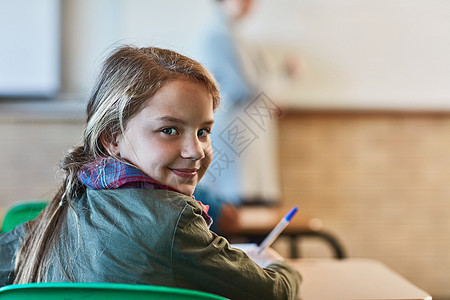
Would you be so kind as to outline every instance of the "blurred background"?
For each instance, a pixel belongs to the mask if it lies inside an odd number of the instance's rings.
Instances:
[[[283,113],[278,122],[278,169],[281,191],[280,201],[287,205],[296,204],[306,213],[321,219],[325,226],[338,235],[349,257],[362,257],[380,260],[437,299],[450,299],[450,76],[450,2],[441,0],[392,0],[370,1],[344,0],[256,0],[252,12],[240,25],[239,36],[260,71],[260,85],[267,96],[283,106]],[[10,204],[21,200],[50,198],[56,189],[58,163],[65,150],[80,141],[84,120],[84,106],[102,59],[119,44],[150,45],[169,48],[191,56],[199,33],[214,9],[214,1],[202,0],[189,1],[101,0],[0,0],[0,208],[2,213]],[[329,256],[327,247],[311,242],[301,252],[306,257]]]

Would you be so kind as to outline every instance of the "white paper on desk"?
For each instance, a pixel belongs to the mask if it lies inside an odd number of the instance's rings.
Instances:
[[[275,261],[282,261],[285,259],[281,255],[272,248],[268,248],[258,255],[257,250],[258,246],[254,243],[242,243],[238,244],[231,244],[231,247],[239,249],[245,252],[252,260],[256,262],[259,266],[264,268],[270,265]]]
[[[232,248],[236,248],[241,250],[247,253],[251,250],[256,248],[257,246],[257,244],[255,243],[238,243],[234,244],[230,244],[230,245]]]

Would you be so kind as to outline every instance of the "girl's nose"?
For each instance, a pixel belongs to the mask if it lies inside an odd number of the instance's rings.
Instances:
[[[205,157],[205,152],[202,145],[197,136],[193,137],[195,138],[188,138],[184,141],[183,146],[183,148],[181,152],[181,156],[186,159],[197,160],[199,160]]]

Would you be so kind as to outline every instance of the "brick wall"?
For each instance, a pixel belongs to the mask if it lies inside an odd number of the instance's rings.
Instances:
[[[392,113],[374,112],[370,113],[342,112],[291,112],[284,115],[280,122],[280,155],[283,201],[297,204],[308,214],[321,218],[325,226],[337,234],[342,241],[350,257],[367,257],[382,261],[420,287],[437,297],[449,297],[450,291],[450,210],[450,114],[426,113]]]
[[[67,122],[62,120],[60,121],[30,121],[0,122],[0,167],[2,171],[0,173],[0,214],[2,214],[4,208],[17,201],[32,199],[48,199],[55,193],[59,179],[57,175],[59,162],[64,153],[73,145],[78,144],[81,139],[83,124],[82,122]]]

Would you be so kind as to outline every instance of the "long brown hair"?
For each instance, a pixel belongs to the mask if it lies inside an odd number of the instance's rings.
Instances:
[[[71,203],[82,195],[87,188],[78,180],[77,175],[81,167],[101,156],[109,155],[100,140],[100,136],[111,138],[125,129],[127,121],[141,110],[145,102],[156,94],[159,89],[166,83],[172,80],[183,78],[195,81],[203,85],[212,97],[214,110],[219,106],[220,98],[217,83],[209,72],[199,63],[174,51],[152,47],[142,48],[123,46],[114,51],[105,61],[101,72],[98,77],[87,106],[87,121],[83,136],[83,145],[70,149],[61,162],[61,168],[64,172],[63,182],[58,191],[48,205],[37,218],[27,223],[27,235],[17,255],[15,269],[15,284],[46,281],[45,274],[52,263],[50,252],[56,249],[55,244],[56,238],[65,239],[59,233],[69,211],[77,215]]]

